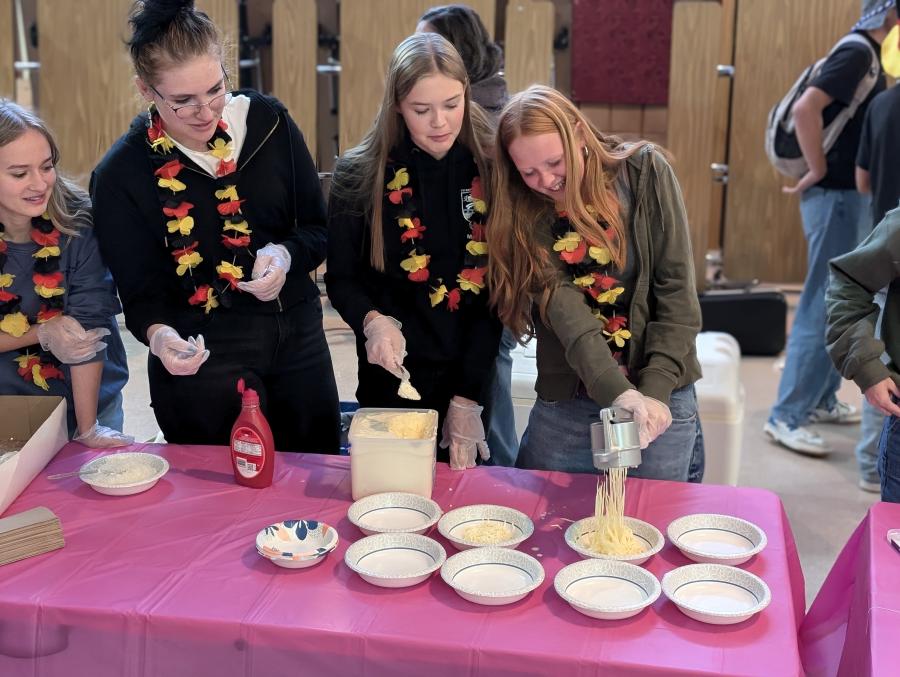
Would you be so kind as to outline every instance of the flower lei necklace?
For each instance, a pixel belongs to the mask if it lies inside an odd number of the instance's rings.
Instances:
[[[62,314],[64,305],[64,275],[60,268],[61,254],[60,241],[61,233],[53,224],[48,214],[32,219],[30,238],[40,248],[33,254],[34,264],[32,278],[35,293],[42,299],[36,318],[36,323],[42,323]],[[8,290],[12,285],[16,276],[10,273],[3,273],[6,264],[8,247],[4,226],[0,222],[0,331],[17,338],[27,333],[31,325],[28,318],[21,308],[21,297]],[[46,391],[50,389],[46,379],[65,379],[58,360],[50,353],[41,350],[39,346],[36,352],[26,349],[19,350],[22,354],[14,359],[18,365],[17,373],[26,381],[33,383]]]
[[[436,278],[437,286],[431,286],[429,296],[432,308],[445,303],[450,312],[458,310],[463,291],[477,296],[485,286],[484,277],[486,272],[488,247],[485,236],[486,208],[480,177],[476,175],[472,180],[469,196],[470,202],[466,215],[469,226],[463,266],[455,279],[456,286],[448,287],[442,278]],[[385,175],[394,177],[386,183],[385,203],[386,211],[390,218],[395,220],[401,229],[400,240],[402,244],[411,246],[409,256],[401,261],[400,267],[406,272],[409,280],[420,283],[427,283],[430,279],[429,265],[430,258],[423,246],[425,226],[417,215],[417,209],[407,167],[389,164]]]
[[[222,221],[221,244],[227,252],[215,269],[217,277],[210,281],[204,281],[197,268],[204,260],[197,250],[200,243],[191,236],[195,224],[190,212],[194,205],[176,196],[188,187],[178,177],[184,167],[180,160],[174,143],[164,130],[160,116],[155,109],[151,109],[148,120],[147,135],[157,188],[163,214],[167,217],[166,246],[172,248],[176,274],[186,288],[188,304],[202,307],[206,314],[219,306],[230,307],[232,293],[243,278],[245,267],[253,264],[250,248],[252,231],[242,213],[242,204],[246,201],[238,196],[237,185],[239,179],[233,143],[224,120],[220,119],[213,135],[208,143],[209,153],[218,159],[215,197],[220,201],[216,208]]]
[[[559,212],[551,230],[555,239],[553,248],[565,265],[567,271],[572,277],[572,282],[585,293],[587,302],[596,318],[603,323],[603,333],[609,343],[620,349],[624,348],[632,333],[626,328],[628,320],[627,316],[617,313],[616,302],[625,289],[616,278],[610,275],[612,256],[607,246],[586,241],[578,232],[571,228],[568,216],[565,212]],[[601,221],[600,226],[604,231],[608,230],[608,225]],[[614,353],[614,357],[618,357],[621,364],[621,353]],[[587,209],[594,215],[594,209]]]

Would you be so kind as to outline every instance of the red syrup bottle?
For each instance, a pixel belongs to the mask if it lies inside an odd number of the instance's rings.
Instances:
[[[262,488],[270,486],[272,482],[275,457],[275,448],[271,429],[259,406],[259,398],[256,391],[245,387],[244,379],[239,379],[237,389],[242,395],[242,409],[231,431],[230,445],[231,457],[235,479],[238,484],[254,488]]]

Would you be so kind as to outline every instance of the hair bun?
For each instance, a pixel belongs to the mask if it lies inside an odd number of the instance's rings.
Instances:
[[[172,22],[177,19],[180,14],[191,14],[194,10],[195,0],[144,0],[135,4],[129,21],[133,30],[132,37],[128,44],[132,51],[157,41],[159,37],[167,32]]]

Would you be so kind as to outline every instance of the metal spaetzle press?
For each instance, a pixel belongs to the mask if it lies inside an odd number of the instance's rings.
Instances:
[[[604,471],[614,468],[639,466],[642,459],[637,425],[631,412],[619,406],[600,409],[600,421],[591,424],[591,446],[594,466],[599,470]]]

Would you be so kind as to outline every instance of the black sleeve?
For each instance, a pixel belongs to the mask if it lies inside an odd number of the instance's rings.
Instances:
[[[328,213],[328,252],[325,279],[327,294],[332,305],[358,336],[363,336],[363,321],[366,314],[375,308],[363,276],[365,270],[369,270],[369,227],[368,220],[357,207],[344,204],[332,194],[329,200]],[[339,166],[335,171],[336,180],[340,171]]]
[[[325,205],[316,168],[300,131],[290,115],[284,114],[290,136],[289,141],[294,180],[294,195],[292,199],[295,203],[296,209],[291,236],[280,243],[287,248],[291,256],[291,274],[306,276],[325,260],[327,245],[327,234]]]
[[[95,171],[90,180],[90,191],[93,203],[94,230],[103,260],[112,272],[125,313],[126,326],[139,341],[148,344],[145,330],[154,323],[174,324],[174,312],[165,292],[171,286],[171,259],[152,234],[153,230],[147,223],[148,216],[142,212],[135,195],[126,189],[119,181],[128,172],[117,172],[108,167],[103,173]],[[151,192],[155,186],[149,179],[146,184]],[[155,202],[157,196],[151,195]]]
[[[851,103],[857,87],[867,72],[872,62],[871,51],[866,46],[858,44],[849,44],[842,47],[829,56],[816,78],[809,84],[822,90],[836,101],[846,106]]]
[[[483,404],[482,398],[489,394],[484,392],[484,386],[488,382],[490,371],[498,354],[502,325],[494,313],[489,310],[486,297],[478,300],[478,307],[465,310],[471,314],[471,321],[467,335],[468,344],[464,352],[462,366],[456,394]],[[480,295],[487,295],[489,289],[485,288]]]
[[[872,142],[873,111],[875,107],[873,101],[867,108],[862,127],[856,159],[856,165],[861,168],[868,171],[870,167],[870,163]]]

